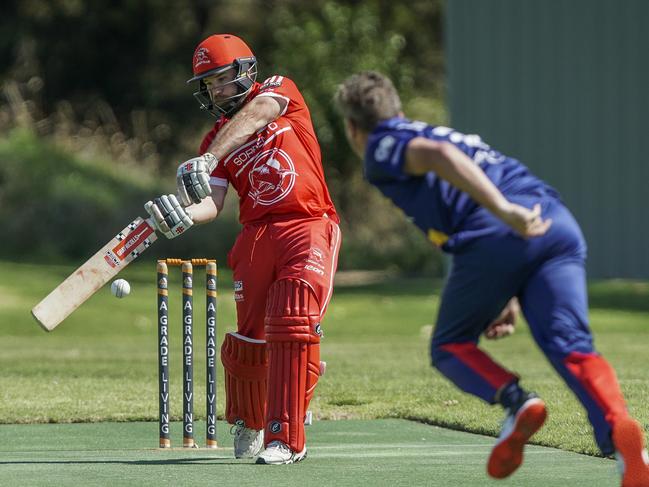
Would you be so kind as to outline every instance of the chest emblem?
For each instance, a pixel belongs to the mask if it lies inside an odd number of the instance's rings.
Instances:
[[[252,198],[254,202],[254,206],[260,205],[269,206],[285,198],[290,193],[293,188],[297,174],[293,162],[288,154],[280,149],[275,148],[260,153],[256,158],[253,166],[248,174],[250,185],[250,189],[248,196]]]

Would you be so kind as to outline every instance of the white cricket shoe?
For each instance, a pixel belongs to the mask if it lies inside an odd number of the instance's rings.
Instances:
[[[257,464],[278,465],[282,465],[296,463],[306,458],[307,454],[306,445],[301,452],[294,452],[284,443],[280,441],[272,441],[259,456],[256,461]]]
[[[248,428],[240,424],[234,424],[231,432],[234,436],[234,454],[236,459],[247,458],[252,458],[258,455],[263,448],[264,440],[264,430],[256,430]]]

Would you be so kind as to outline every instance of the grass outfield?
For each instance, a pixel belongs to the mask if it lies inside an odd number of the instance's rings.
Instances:
[[[618,484],[615,465],[611,460],[585,456],[539,446],[527,446],[526,463],[510,478],[503,481],[488,480],[485,473],[485,461],[494,439],[406,421],[393,420],[317,422],[310,429],[309,455],[306,461],[297,465],[274,467],[252,465],[252,460],[234,460],[226,425],[219,424],[219,441],[229,446],[215,450],[158,450],[151,447],[151,440],[157,435],[156,424],[149,422],[52,425],[0,425],[0,437],[13,439],[0,445],[0,485],[51,486],[83,485],[88,486],[190,485],[257,486],[388,486],[483,487],[487,486],[520,487],[569,487],[582,485],[587,471],[588,487],[609,487]],[[173,424],[173,435],[177,440],[181,434],[180,424]]]
[[[154,421],[157,417],[157,376],[155,263],[137,262],[120,274],[132,283],[132,295],[119,301],[104,288],[51,334],[43,332],[30,317],[29,309],[74,269],[67,266],[37,266],[2,262],[0,266],[0,423],[127,421]],[[429,367],[427,347],[438,301],[439,284],[427,279],[389,279],[378,284],[338,285],[325,322],[322,355],[328,363],[327,375],[322,379],[311,407],[317,419],[406,418],[487,435],[497,435],[502,412],[460,392]],[[592,323],[598,348],[608,357],[618,371],[631,411],[645,426],[649,423],[648,388],[646,349],[649,337],[649,283],[612,282],[594,284],[591,289]],[[521,326],[513,337],[487,346],[490,353],[523,376],[523,384],[546,398],[550,416],[546,427],[533,439],[536,443],[589,454],[597,454],[583,411],[535,347],[525,326]],[[174,419],[181,419],[180,326],[172,330],[171,378]],[[235,328],[230,274],[220,273],[219,337]],[[203,330],[199,325],[195,331],[195,410],[198,418],[204,418]],[[171,317],[180,320],[179,270],[175,269],[170,291]],[[195,323],[199,324],[202,295],[197,290]],[[218,395],[218,414],[223,413],[223,394]]]

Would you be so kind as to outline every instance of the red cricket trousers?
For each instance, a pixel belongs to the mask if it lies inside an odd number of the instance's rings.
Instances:
[[[272,283],[281,279],[291,278],[302,280],[310,286],[319,302],[321,319],[331,298],[341,239],[339,226],[332,220],[324,216],[275,221],[269,221],[246,224],[237,239],[228,256],[228,264],[233,269],[234,295],[237,311],[237,332],[246,337],[260,340],[264,340],[264,321],[268,291]]]

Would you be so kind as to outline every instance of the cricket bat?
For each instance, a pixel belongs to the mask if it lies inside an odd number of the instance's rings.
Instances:
[[[51,331],[98,290],[140,255],[158,239],[152,219],[138,217],[72,274],[30,311],[38,323],[47,331]],[[212,173],[218,164],[218,160],[212,156],[205,161],[208,175]],[[190,174],[193,169],[194,158],[185,164],[185,168]],[[183,178],[191,179],[188,174],[178,176],[179,185]]]
[[[109,242],[94,255],[76,270],[30,311],[41,327],[47,331],[51,331],[97,291],[140,255],[158,239],[152,220],[138,217],[120,232]]]

